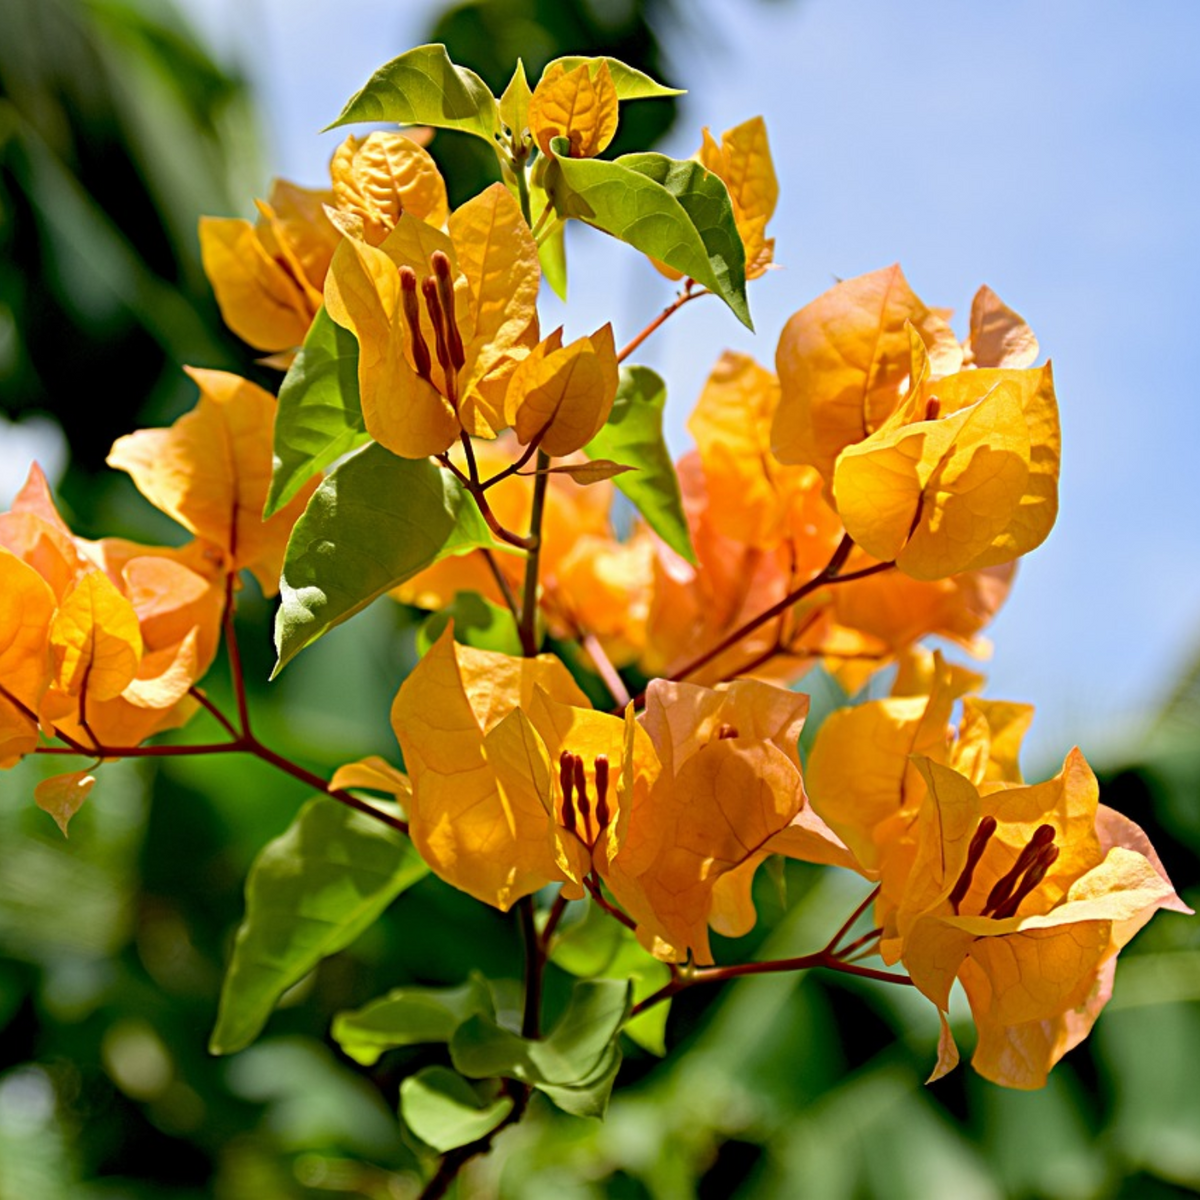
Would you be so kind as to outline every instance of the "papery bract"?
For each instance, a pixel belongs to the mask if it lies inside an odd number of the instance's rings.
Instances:
[[[885,960],[902,959],[918,988],[944,1012],[955,977],[964,984],[980,1036],[973,1064],[983,1075],[1009,1087],[1041,1087],[1055,1061],[1086,1035],[1110,992],[1112,959],[1158,908],[1191,911],[1179,900],[1140,828],[1099,804],[1096,780],[1079,751],[1072,751],[1056,779],[1031,787],[992,785],[981,792],[959,773],[931,761],[918,763],[930,791],[917,821],[916,850],[896,918],[896,937],[884,941]]]
[[[448,236],[405,214],[378,247],[348,237],[335,255],[326,284],[326,304],[333,321],[354,333],[360,345],[359,378],[363,416],[368,432],[383,445],[402,457],[418,458],[445,451],[464,432],[490,438],[504,428],[503,399],[510,374],[537,338],[536,300],[540,277],[537,248],[513,197],[498,183],[456,210],[450,218]]]
[[[319,480],[311,480],[291,502],[264,523],[261,516],[269,487],[272,465],[272,429],[277,403],[269,393],[234,374],[192,368],[188,372],[202,391],[198,405],[166,429],[143,430],[118,439],[108,457],[109,465],[129,472],[142,494],[187,529],[223,551],[230,570],[249,569],[267,595],[275,595],[287,541],[293,525]]]

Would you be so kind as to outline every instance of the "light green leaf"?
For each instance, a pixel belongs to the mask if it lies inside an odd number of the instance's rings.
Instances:
[[[536,1086],[546,1095],[562,1110],[576,1116],[603,1119],[623,1057],[619,1043],[614,1041],[588,1078],[573,1086],[562,1086],[545,1083]]]
[[[323,306],[318,312],[301,349],[284,378],[279,394],[274,436],[274,469],[263,518],[267,519],[291,500],[308,479],[369,439],[362,418],[357,372],[359,351],[355,335],[334,323]]]
[[[508,1096],[496,1095],[495,1086],[473,1085],[448,1068],[436,1066],[427,1068],[404,1080],[400,1088],[400,1112],[407,1126],[422,1141],[441,1153],[472,1143],[494,1130],[511,1113],[513,1102]]]
[[[471,70],[452,64],[443,44],[420,46],[393,59],[377,70],[360,91],[349,100],[340,115],[327,129],[358,122],[394,122],[401,125],[423,125],[460,130],[483,139],[495,149],[494,135],[501,127],[497,101],[481,78]]]
[[[437,1042],[448,1042],[459,1025],[475,1014],[494,1015],[490,992],[481,977],[474,974],[468,982],[458,987],[442,988],[407,987],[395,989],[358,1010],[338,1013],[333,1020],[332,1035],[347,1056],[366,1066],[373,1065],[385,1051],[403,1046]]]
[[[567,299],[567,267],[565,245],[565,225],[560,221],[555,223],[547,233],[541,236],[538,245],[539,261],[544,281],[549,285],[557,297],[565,303]]]
[[[252,866],[246,884],[246,912],[236,938],[232,958],[223,983],[216,1026],[210,1040],[210,1052],[223,1055],[244,1048],[258,1035],[281,995],[325,958],[345,948],[378,918],[394,899],[429,871],[409,841],[391,827],[327,797],[315,797],[303,807],[287,831],[264,847]]]
[[[652,153],[626,155],[613,161],[569,158],[567,139],[556,139],[550,144],[555,153],[546,163],[543,183],[560,217],[584,221],[682,272],[722,298],[742,323],[753,329],[746,298],[744,247],[736,227],[732,205],[723,181],[693,161],[683,162]]]
[[[696,563],[677,477],[663,434],[663,411],[666,400],[666,383],[653,371],[643,366],[621,367],[617,394],[607,423],[583,450],[591,459],[613,459],[638,469],[614,477],[614,484],[638,509],[662,540],[690,563]]]
[[[596,980],[577,983],[568,1006],[556,1026],[543,1040],[523,1039],[481,1014],[470,1018],[457,1028],[450,1042],[450,1055],[456,1069],[470,1078],[508,1077],[536,1086],[567,1111],[600,1116],[621,1058],[616,1037],[629,1012],[631,989],[629,983],[612,980]]]
[[[589,904],[582,919],[560,930],[553,943],[550,958],[560,968],[579,977],[602,977],[633,981],[633,1002],[637,1003],[662,988],[671,978],[670,969],[643,949],[632,932],[609,917],[596,904]],[[627,1022],[621,1031],[651,1053],[661,1056],[666,1053],[665,1033],[670,1001],[657,1004]]]
[[[416,649],[422,657],[441,635],[450,620],[454,621],[454,639],[460,644],[519,657],[522,652],[520,637],[516,622],[509,610],[493,603],[476,592],[458,592],[450,605],[431,615],[417,630]]]
[[[389,590],[444,557],[492,545],[492,539],[472,497],[451,474],[427,459],[402,459],[374,442],[345,461],[323,480],[293,530],[285,556],[275,634],[278,657],[275,674],[309,644]]]
[[[673,96],[685,94],[685,90],[668,87],[659,83],[644,73],[614,58],[607,56],[564,56],[546,65],[545,72],[557,63],[561,63],[569,71],[584,63],[591,65],[606,61],[619,100],[629,100]]]

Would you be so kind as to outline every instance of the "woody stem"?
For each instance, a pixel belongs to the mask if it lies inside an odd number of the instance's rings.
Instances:
[[[667,321],[670,317],[687,303],[704,295],[711,294],[705,289],[696,289],[694,281],[687,279],[682,290],[673,301],[620,351],[617,356],[617,363],[624,362],[644,341]]]
[[[681,681],[692,675],[761,627],[821,587],[858,580],[894,568],[894,562],[879,563],[847,574],[841,574],[841,569],[854,546],[854,541],[846,534],[824,568],[804,584],[790,592],[779,601],[733,631],[714,646],[671,676],[671,681]]]
[[[909,977],[845,962],[825,949],[812,954],[793,958],[696,969],[690,973],[682,973],[656,992],[634,1006],[630,1014],[631,1018],[686,989],[697,984],[716,983],[743,976],[823,968],[877,981],[911,986],[913,982]]]
[[[527,540],[528,557],[526,562],[519,633],[523,652],[528,658],[537,654],[536,618],[537,612],[542,525],[549,477],[546,473],[551,459],[540,449],[537,454],[529,533]]]
[[[249,710],[244,674],[234,621],[235,607],[234,591],[236,580],[235,573],[231,570],[226,576],[223,624],[232,686],[235,694],[238,711],[238,719],[242,736],[247,739],[251,738]]]

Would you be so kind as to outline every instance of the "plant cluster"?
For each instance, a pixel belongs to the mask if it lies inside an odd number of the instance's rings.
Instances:
[[[1049,782],[1027,784],[1017,762],[1031,707],[982,697],[983,676],[920,644],[933,635],[979,656],[982,630],[1007,596],[1017,559],[1044,541],[1055,520],[1061,442],[1052,374],[1027,323],[984,286],[973,299],[965,340],[892,267],[839,283],[786,322],[772,371],[742,354],[719,359],[690,418],[697,449],[673,464],[661,433],[666,384],[634,359],[642,341],[689,302],[713,295],[749,326],[746,285],[772,266],[776,179],[761,118],[704,139],[692,162],[644,152],[603,160],[623,104],[671,91],[609,58],[557,59],[531,89],[520,64],[500,99],[433,45],[385,64],[334,123],[385,122],[411,128],[347,138],[334,154],[327,189],[276,182],[256,221],[205,218],[200,231],[203,259],[227,324],[285,374],[277,397],[237,375],[192,368],[200,402],[172,426],[121,437],[107,460],[194,537],[177,549],[75,537],[37,469],[0,525],[0,766],[32,754],[84,757],[91,765],[43,781],[35,798],[66,830],[109,759],[251,753],[318,793],[254,863],[211,1045],[220,1054],[247,1046],[287,989],[358,935],[426,872],[519,919],[526,938],[521,984],[474,975],[454,988],[401,987],[335,1019],[333,1036],[347,1055],[368,1066],[394,1047],[440,1042],[445,1059],[403,1080],[399,1107],[408,1130],[443,1158],[427,1186],[433,1196],[540,1092],[570,1114],[602,1116],[622,1060],[622,1036],[663,1054],[667,1006],[681,990],[746,974],[821,968],[919,988],[942,1018],[935,1079],[959,1058],[946,1016],[955,981],[965,989],[978,1033],[972,1065],[997,1084],[1030,1089],[1089,1031],[1110,993],[1117,953],[1158,908],[1186,911],[1140,828],[1099,802],[1097,780],[1078,749]],[[244,570],[278,600],[276,669],[385,593],[432,613],[391,711],[405,770],[378,756],[344,765],[328,781],[266,746],[253,731],[232,617]],[[570,341],[538,324],[542,282],[566,296],[565,224],[574,220],[631,245],[681,286],[669,308],[621,349],[610,324]],[[715,963],[709,930],[734,938],[754,927],[753,877],[775,855],[857,873],[865,896],[820,949],[793,959]],[[494,148],[502,179],[453,211],[428,144],[432,126],[466,132]],[[818,662],[852,694],[890,668],[890,695],[836,711],[821,724],[802,767],[798,743],[810,702],[790,686]],[[200,687],[224,640],[238,711],[226,714]],[[222,726],[222,742],[150,741],[203,708]],[[580,977],[563,1011],[543,1013],[542,976],[548,961]],[[620,491],[638,515],[618,536],[610,512]]]

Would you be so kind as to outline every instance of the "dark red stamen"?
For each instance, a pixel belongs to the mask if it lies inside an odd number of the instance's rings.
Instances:
[[[591,813],[591,807],[586,787],[586,779],[582,757],[573,754],[574,783],[576,795],[576,801],[586,840],[590,845],[593,840],[590,817]]]
[[[574,756],[564,750],[560,756],[560,781],[563,797],[561,824],[568,833],[573,833],[576,828],[576,814],[572,799],[574,771]]]
[[[435,251],[431,257],[431,264],[437,284],[441,306],[446,321],[448,349],[450,359],[456,370],[462,368],[465,362],[463,343],[457,325],[453,278],[450,260],[443,251]]]
[[[940,401],[934,398],[927,401],[924,420],[929,421],[936,420],[940,414]]]
[[[607,757],[599,754],[594,761],[594,773],[597,798],[595,810],[598,831],[603,831],[609,826],[610,814],[607,799],[609,780],[609,763]]]
[[[739,733],[736,727],[727,723],[722,723],[717,732],[717,740],[725,740],[737,738]]]
[[[959,908],[971,885],[974,872],[987,845],[997,826],[997,820],[991,815],[982,818],[969,845],[966,863],[949,897],[950,902],[956,915],[959,913]]]
[[[417,294],[417,276],[411,267],[402,266],[399,272],[402,294],[402,305],[405,319],[409,329],[415,367],[418,375],[426,380],[430,379],[431,357],[420,326],[420,312]]]
[[[1041,882],[1050,868],[1059,856],[1060,848],[1052,843],[1043,847],[1014,892],[1007,900],[1000,904],[992,915],[994,919],[1000,920],[1013,916],[1021,903]]]
[[[982,915],[991,915],[1008,901],[1022,875],[1034,864],[1043,848],[1053,843],[1055,835],[1055,829],[1049,825],[1042,825],[1035,832],[1026,846],[1021,852],[1011,870],[999,880],[989,893]]]

